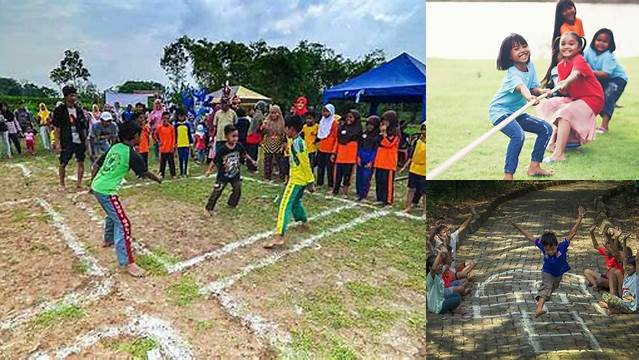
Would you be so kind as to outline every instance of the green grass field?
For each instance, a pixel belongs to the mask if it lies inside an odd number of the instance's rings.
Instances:
[[[458,60],[428,59],[428,86],[427,90],[428,114],[428,169],[433,169],[466,145],[492,128],[488,118],[488,105],[501,83],[504,73],[496,70],[494,60]],[[550,179],[587,180],[620,180],[635,179],[639,177],[639,159],[636,154],[639,131],[635,122],[639,115],[639,83],[633,80],[633,74],[639,73],[639,58],[625,58],[620,60],[630,78],[627,86],[619,102],[624,107],[616,110],[610,125],[610,133],[597,136],[596,140],[576,150],[569,151],[566,162],[546,167],[555,170],[555,175]],[[439,177],[439,179],[502,179],[504,162],[508,138],[499,132]],[[516,179],[533,179],[525,174],[535,137],[528,133],[520,156]],[[535,64],[539,72],[545,69],[546,63],[538,60]]]

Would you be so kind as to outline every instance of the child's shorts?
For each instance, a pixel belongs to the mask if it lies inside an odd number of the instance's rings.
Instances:
[[[633,313],[626,305],[626,303],[620,298],[616,296],[610,295],[610,293],[606,292],[602,294],[602,299],[608,306],[608,307],[616,312],[625,313]]]
[[[408,188],[414,190],[419,193],[425,193],[426,187],[426,178],[427,177],[412,173],[409,173],[408,182]]]
[[[545,272],[542,272],[542,280],[540,288],[539,287],[538,293],[535,299],[538,301],[540,297],[543,297],[546,301],[549,300],[552,294],[559,286],[562,279],[562,275],[557,277]]]
[[[462,285],[462,281],[460,280],[455,280],[451,282],[451,287],[445,288],[444,289],[444,297],[447,298],[453,295],[453,288]]]

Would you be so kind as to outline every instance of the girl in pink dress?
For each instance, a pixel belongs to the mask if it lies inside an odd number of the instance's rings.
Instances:
[[[561,59],[558,65],[559,80],[558,84],[561,92],[565,97],[555,97],[541,103],[537,109],[540,116],[554,125],[556,132],[556,140],[553,154],[544,160],[544,163],[551,163],[565,160],[565,153],[566,145],[573,142],[585,144],[595,139],[595,116],[602,111],[604,104],[604,95],[602,87],[588,64],[582,55],[586,40],[573,32],[568,32],[561,35],[559,47]]]

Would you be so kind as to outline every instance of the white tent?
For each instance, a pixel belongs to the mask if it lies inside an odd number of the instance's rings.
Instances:
[[[155,95],[152,93],[121,93],[110,91],[105,91],[105,101],[107,104],[114,105],[116,101],[120,103],[121,107],[125,107],[130,104],[134,105],[139,102],[147,106],[149,97],[153,97]]]

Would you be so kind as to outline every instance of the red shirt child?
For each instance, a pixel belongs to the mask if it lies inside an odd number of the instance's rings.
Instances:
[[[578,71],[582,74],[578,79],[572,82],[567,88],[568,95],[574,100],[583,100],[591,109],[595,115],[599,114],[603,109],[605,102],[603,89],[600,83],[597,79],[592,70],[582,55],[578,54],[571,59],[563,59],[558,65],[559,80],[565,80],[574,69]]]

